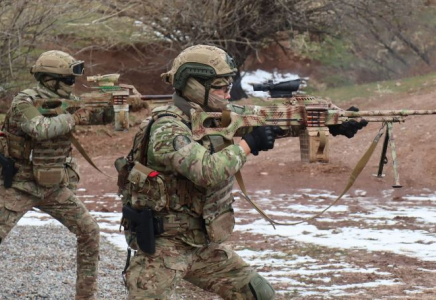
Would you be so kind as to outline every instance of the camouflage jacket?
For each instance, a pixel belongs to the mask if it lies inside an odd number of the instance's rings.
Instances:
[[[74,118],[69,114],[62,114],[56,117],[47,118],[39,114],[29,118],[29,116],[25,113],[32,110],[35,108],[34,104],[34,100],[39,99],[58,99],[61,97],[38,83],[36,87],[22,91],[15,96],[6,117],[7,119],[7,131],[18,136],[27,136],[36,140],[47,140],[65,134],[73,129],[74,125]],[[68,100],[77,100],[77,97],[73,96]]]
[[[238,145],[225,145],[221,137],[207,136],[198,142],[193,140],[189,125],[190,117],[189,109],[202,109],[197,105],[175,95],[176,105],[159,107],[153,110],[154,122],[151,127],[147,152],[147,166],[167,176],[165,183],[169,202],[166,209],[157,212],[157,215],[176,216],[170,219],[182,220],[189,216],[187,223],[197,224],[196,220],[200,220],[203,225],[194,227],[178,233],[178,237],[187,243],[194,246],[201,246],[211,241],[220,242],[226,239],[233,232],[234,221],[232,205],[234,200],[231,193],[235,174],[240,170],[246,161],[247,157],[243,149]],[[139,160],[137,151],[134,159]],[[172,235],[171,230],[165,234]],[[146,126],[142,124],[143,131]]]
[[[71,150],[71,145],[65,135],[74,129],[75,124],[73,116],[68,113],[53,117],[46,117],[40,114],[34,105],[35,99],[59,99],[59,96],[38,83],[36,87],[22,91],[12,101],[11,106],[6,116],[5,125],[5,131],[15,137],[15,139],[20,139],[19,142],[9,140],[9,150],[11,148],[11,143],[15,143],[17,148],[22,148],[21,141],[25,141],[26,145],[33,145],[33,143],[42,143],[56,139],[63,138],[64,152],[68,157]],[[38,198],[42,198],[52,192],[55,188],[46,188],[41,186],[34,182],[32,167],[32,152],[30,149],[30,154],[24,155],[28,157],[14,157],[18,171],[14,178],[13,188],[20,190]],[[31,206],[30,199],[22,199],[24,202],[15,201],[14,210]],[[70,100],[75,100],[78,98],[72,95]]]
[[[220,149],[224,145],[221,137],[208,137],[200,142],[193,141],[192,132],[186,123],[172,117],[164,117],[158,119],[153,125],[150,135],[150,142],[148,150],[148,161],[147,165],[151,168],[161,172],[168,173],[175,172],[185,177],[191,181],[196,185],[206,188],[213,187],[226,180],[227,180],[240,170],[246,161],[247,157],[242,148],[238,145],[233,145]],[[164,106],[156,108],[153,112],[154,115],[161,114],[170,113],[183,116],[188,122],[189,118],[189,112],[184,112],[176,106]],[[193,109],[201,109],[197,104],[190,103]]]

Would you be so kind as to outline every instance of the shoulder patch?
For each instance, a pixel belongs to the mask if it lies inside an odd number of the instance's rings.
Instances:
[[[184,147],[192,142],[190,138],[188,136],[182,135],[177,135],[173,140],[173,146],[176,151]]]

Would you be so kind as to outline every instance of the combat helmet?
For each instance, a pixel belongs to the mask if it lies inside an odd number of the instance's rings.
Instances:
[[[53,50],[42,53],[31,68],[30,72],[39,82],[43,75],[48,75],[55,78],[73,77],[80,76],[84,73],[84,61],[74,59],[72,56],[62,51]]]
[[[176,91],[182,91],[186,85],[189,78],[193,77],[199,81],[205,88],[204,102],[207,104],[208,95],[213,81],[219,78],[230,78],[236,75],[237,69],[232,57],[228,55],[225,51],[215,46],[201,45],[196,45],[188,48],[181,52],[174,60],[170,71],[161,75],[162,79],[167,83],[172,85]]]

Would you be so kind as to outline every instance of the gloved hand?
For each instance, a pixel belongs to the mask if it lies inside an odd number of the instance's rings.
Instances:
[[[144,101],[139,98],[132,98],[131,102],[129,106],[131,111],[135,112],[144,109],[148,109],[148,105],[147,101]]]
[[[112,106],[106,106],[108,107],[104,107],[94,108],[91,112],[89,118],[89,125],[104,125],[113,122],[114,118],[115,118],[115,114],[114,110]]]
[[[333,136],[342,135],[346,136],[348,138],[352,138],[357,132],[359,130],[366,126],[368,123],[366,120],[362,119],[359,122],[355,120],[351,120],[338,125],[333,125],[329,126],[329,131]],[[356,107],[353,106],[346,110],[351,111],[357,112],[360,110]]]
[[[89,125],[90,116],[92,112],[90,109],[86,108],[81,108],[79,109],[73,113],[73,116],[75,121],[75,125]]]
[[[259,151],[267,151],[273,149],[275,140],[277,134],[283,134],[283,130],[277,126],[266,126],[264,127],[254,127],[253,131],[243,136],[242,139],[246,141],[246,142],[250,148],[251,153],[256,156],[258,155]]]

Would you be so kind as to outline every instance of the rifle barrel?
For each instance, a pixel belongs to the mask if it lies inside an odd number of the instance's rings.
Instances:
[[[173,94],[168,94],[170,95],[141,95],[141,100],[157,100],[172,99]]]
[[[436,110],[381,110],[377,111],[376,110],[372,111],[361,111],[357,112],[349,111],[343,111],[339,113],[339,116],[348,117],[359,117],[386,116],[400,116],[421,115],[436,115]]]

